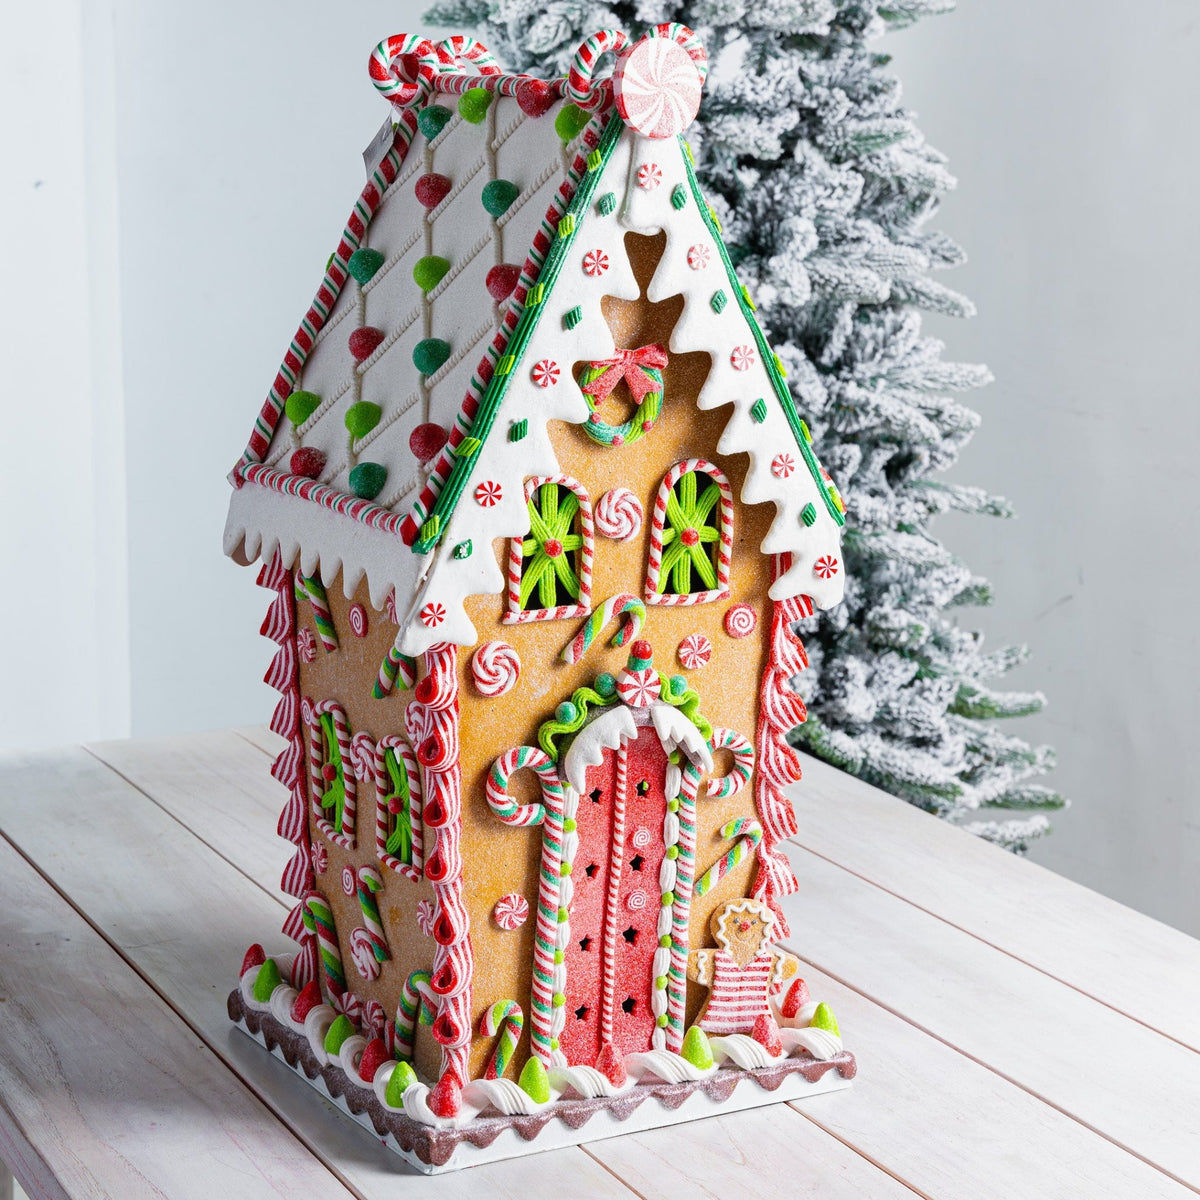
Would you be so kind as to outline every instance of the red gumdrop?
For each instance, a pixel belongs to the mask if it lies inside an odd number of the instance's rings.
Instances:
[[[535,118],[541,117],[554,105],[555,99],[552,89],[545,81],[538,79],[528,79],[517,85],[516,96],[519,106],[526,115]]]
[[[753,1040],[761,1044],[772,1057],[778,1057],[784,1052],[778,1026],[771,1014],[767,1012],[763,1012],[756,1018],[751,1033]]]
[[[638,639],[630,648],[631,656],[644,660],[648,660],[652,658],[653,654],[652,646],[650,642],[644,639]]]
[[[316,981],[309,981],[302,989],[293,1003],[290,1015],[295,1022],[303,1022],[311,1010],[323,1002],[321,991]]]
[[[367,1083],[372,1083],[375,1073],[382,1064],[390,1060],[391,1056],[382,1037],[377,1037],[369,1043],[363,1052],[358,1069],[360,1078]]]
[[[312,447],[302,447],[293,453],[289,461],[290,470],[293,475],[314,479],[318,477],[324,469],[326,462],[326,456],[324,452]]]
[[[246,952],[243,961],[239,977],[251,969],[262,965],[265,961],[265,953],[263,948],[260,944],[256,943],[250,946]]]
[[[450,191],[452,186],[452,181],[444,175],[430,172],[421,176],[416,181],[414,188],[416,197],[421,205],[428,210],[437,207]]]
[[[437,1117],[452,1118],[458,1115],[461,1109],[461,1087],[451,1071],[446,1071],[439,1081],[429,1093],[427,1102],[430,1109]]]
[[[614,1086],[619,1088],[625,1084],[627,1076],[622,1057],[617,1053],[614,1046],[610,1043],[605,1043],[602,1048],[595,1062],[595,1069],[603,1074]]]
[[[511,264],[500,264],[490,269],[485,280],[485,286],[489,294],[495,302],[499,303],[506,299],[514,290],[519,282],[520,274],[520,268]]]
[[[435,423],[424,423],[414,428],[409,438],[409,449],[422,465],[429,461],[441,450],[448,440],[448,431],[442,426]]]
[[[805,981],[797,978],[792,984],[788,990],[780,1007],[781,1016],[790,1019],[796,1017],[802,1007],[810,1001],[811,997]]]
[[[348,343],[350,351],[355,360],[360,363],[369,357],[384,339],[385,335],[383,331],[377,328],[369,326],[365,326],[353,331],[349,336]]]

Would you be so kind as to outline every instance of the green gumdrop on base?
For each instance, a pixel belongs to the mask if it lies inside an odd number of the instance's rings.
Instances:
[[[360,401],[351,405],[346,411],[344,421],[348,432],[356,439],[360,439],[373,430],[380,420],[382,411],[380,405],[367,401]]]
[[[550,1098],[550,1089],[548,1077],[545,1067],[538,1058],[531,1056],[522,1070],[518,1082],[519,1087],[537,1103],[547,1103]]]
[[[267,958],[261,965],[253,987],[253,995],[255,1000],[260,1003],[268,1003],[274,990],[283,982],[278,967],[273,959]]]
[[[321,404],[321,398],[311,391],[298,390],[290,394],[285,403],[285,413],[293,425],[298,426],[304,423]]]
[[[491,93],[486,88],[478,87],[466,90],[460,97],[458,104],[458,112],[464,120],[473,124],[480,124],[484,119],[492,97]]]
[[[449,343],[441,339],[435,338],[425,338],[418,342],[412,351],[412,360],[417,370],[423,375],[432,375],[447,361],[451,353],[451,347]]]
[[[567,104],[559,113],[555,119],[554,126],[558,137],[565,143],[572,141],[584,128],[592,116],[575,104]]]
[[[517,186],[508,180],[498,179],[487,183],[482,190],[481,199],[485,210],[493,217],[501,217],[515,201],[520,193]]]
[[[439,256],[432,255],[423,257],[413,266],[413,277],[418,286],[423,292],[427,293],[433,290],[450,269],[449,261]]]
[[[360,284],[364,284],[370,281],[384,263],[385,259],[383,254],[376,250],[368,248],[360,248],[353,253],[348,262],[348,269],[351,276]]]
[[[362,499],[373,500],[382,491],[387,477],[387,469],[383,465],[372,462],[360,462],[350,471],[348,480],[350,488],[354,495]]]
[[[389,1078],[385,1090],[385,1103],[394,1108],[403,1108],[403,1093],[418,1080],[415,1072],[410,1064],[406,1062],[399,1062]]]
[[[827,1004],[821,1002],[817,1007],[810,1023],[812,1027],[823,1029],[836,1036],[840,1036],[839,1026],[831,1010]]]
[[[339,1014],[327,1031],[324,1044],[325,1051],[331,1056],[336,1056],[344,1042],[356,1032],[354,1025],[345,1014]]]
[[[453,115],[450,109],[440,105],[429,105],[418,114],[417,121],[419,129],[427,140],[433,140],[441,131]]]
[[[700,1070],[707,1070],[713,1066],[714,1061],[709,1040],[705,1032],[697,1026],[692,1026],[686,1033],[680,1053],[685,1060]]]

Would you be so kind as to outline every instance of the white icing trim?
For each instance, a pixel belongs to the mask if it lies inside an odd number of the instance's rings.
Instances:
[[[603,711],[575,735],[564,759],[563,772],[566,780],[578,794],[585,790],[587,769],[601,765],[605,750],[616,750],[637,738],[637,728],[630,710],[624,704],[617,704],[613,708]]]
[[[313,1007],[305,1017],[304,1032],[309,1042],[310,1047],[319,1064],[323,1066],[329,1063],[330,1059],[324,1047],[325,1038],[337,1015],[331,1007],[324,1003]]]
[[[282,1024],[297,1031],[301,1031],[303,1027],[300,1023],[293,1021],[291,1017],[291,1009],[299,994],[296,989],[285,983],[275,988],[271,995],[270,1004],[271,1015]]]
[[[810,1026],[805,1028],[787,1028],[779,1031],[785,1051],[790,1054],[798,1048],[806,1049],[814,1058],[824,1062],[843,1050],[843,1043],[841,1037],[823,1029]]]
[[[338,1051],[338,1063],[343,1071],[351,1080],[362,1083],[358,1070],[359,1063],[368,1043],[368,1039],[360,1034],[353,1034],[345,1039]]]
[[[662,1048],[629,1055],[625,1060],[626,1070],[638,1081],[650,1075],[668,1083],[676,1083],[699,1080],[711,1076],[718,1069],[716,1063],[706,1069],[702,1069],[676,1053]]]
[[[548,1073],[551,1084],[563,1092],[569,1089],[588,1099],[619,1094],[629,1090],[637,1081],[629,1077],[622,1086],[615,1086],[607,1076],[593,1067],[584,1065],[579,1066],[553,1067]]]
[[[786,1052],[776,1056],[770,1055],[764,1046],[748,1035],[735,1033],[723,1036],[715,1036],[709,1039],[714,1059],[719,1061],[726,1058],[732,1059],[737,1066],[749,1070],[778,1064],[787,1058]]]
[[[669,755],[677,749],[682,749],[692,763],[705,772],[711,772],[713,766],[712,753],[699,730],[679,709],[664,703],[656,703],[650,707],[651,720],[664,750]]]
[[[557,1098],[553,1095],[546,1103],[538,1103],[513,1081],[501,1078],[490,1080],[472,1080],[463,1089],[463,1101],[477,1107],[479,1113],[492,1106],[505,1115],[531,1115],[549,1107]]]

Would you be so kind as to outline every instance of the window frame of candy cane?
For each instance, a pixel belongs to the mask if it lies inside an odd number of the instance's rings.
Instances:
[[[667,24],[633,47],[612,32],[587,39],[567,80],[550,85],[498,73],[484,49],[462,37],[437,47],[413,34],[387,40],[372,57],[372,80],[393,102],[391,149],[378,161],[237,469],[225,546],[237,561],[264,560],[259,581],[275,594],[262,630],[279,647],[266,678],[282,695],[271,726],[289,741],[272,772],[290,791],[278,831],[296,846],[282,885],[298,901],[283,929],[301,950],[267,960],[252,947],[229,1005],[234,1020],[424,1171],[846,1086],[855,1064],[807,1002],[786,1013],[783,992],[763,1002],[762,1023],[711,1041],[695,1030],[707,997],[689,954],[714,947],[713,918],[731,903],[757,898],[770,914],[795,883],[778,847],[794,820],[782,789],[800,773],[784,735],[805,713],[789,682],[806,664],[791,624],[840,598],[843,574],[813,566],[840,558],[841,512],[726,253],[682,139],[643,136],[639,91],[656,70],[700,70],[703,52],[690,30]],[[490,177],[531,177],[546,154],[566,172],[532,238],[517,291],[468,310],[473,264],[458,262],[435,217],[461,224],[470,191],[450,177],[483,137]],[[579,603],[513,613],[506,572],[532,521],[526,503],[545,480],[567,486],[580,498]],[[718,586],[675,593],[654,571],[664,529],[685,533],[666,511],[680,474],[691,469],[721,484],[712,563]],[[453,346],[480,311],[499,327],[443,449],[416,417],[390,418],[381,378],[404,390],[404,346],[417,369],[415,412],[428,416],[444,379],[459,390],[472,361]],[[410,271],[426,337],[389,334],[388,288],[405,301],[389,238],[409,238],[390,198],[402,186],[427,208],[425,254]],[[409,864],[386,853],[384,754],[404,755],[415,839]],[[426,457],[412,487],[365,494],[386,458],[387,436],[408,426],[407,446]],[[618,829],[615,776],[653,751],[643,809],[625,795],[633,827]],[[564,1022],[590,995],[628,1035],[567,1037]],[[330,356],[350,333],[351,385],[342,410],[320,398],[342,368]],[[495,258],[520,221],[487,207]],[[571,937],[586,925],[602,932],[591,973]],[[322,796],[336,782],[346,796],[341,830],[332,828]],[[616,952],[626,931],[641,939],[637,970],[626,970]],[[645,910],[630,905],[637,856],[647,874]],[[593,73],[608,50],[618,51],[615,84]],[[631,1011],[604,988],[619,971]],[[623,399],[642,427],[608,419]],[[453,327],[440,298],[463,310]]]

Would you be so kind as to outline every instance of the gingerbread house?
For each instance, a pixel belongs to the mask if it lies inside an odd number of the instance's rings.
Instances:
[[[687,27],[666,24],[634,44],[611,30],[586,39],[567,78],[549,82],[505,73],[472,38],[389,37],[370,56],[370,78],[392,107],[367,156],[368,177],[235,468],[224,548],[240,564],[262,559],[259,582],[275,593],[262,631],[280,646],[266,678],[283,694],[271,726],[288,741],[272,772],[291,791],[278,830],[297,847],[282,882],[297,903],[283,927],[297,954],[248,952],[230,1016],[425,1171],[843,1086],[855,1070],[827,1007],[815,1004],[779,940],[790,932],[779,901],[797,886],[780,843],[795,831],[786,789],[801,773],[784,735],[805,717],[790,682],[807,664],[794,622],[841,599],[843,502],[823,468],[700,186],[684,131],[697,112],[707,67],[703,46]],[[617,57],[611,78],[595,72],[608,51]]]

